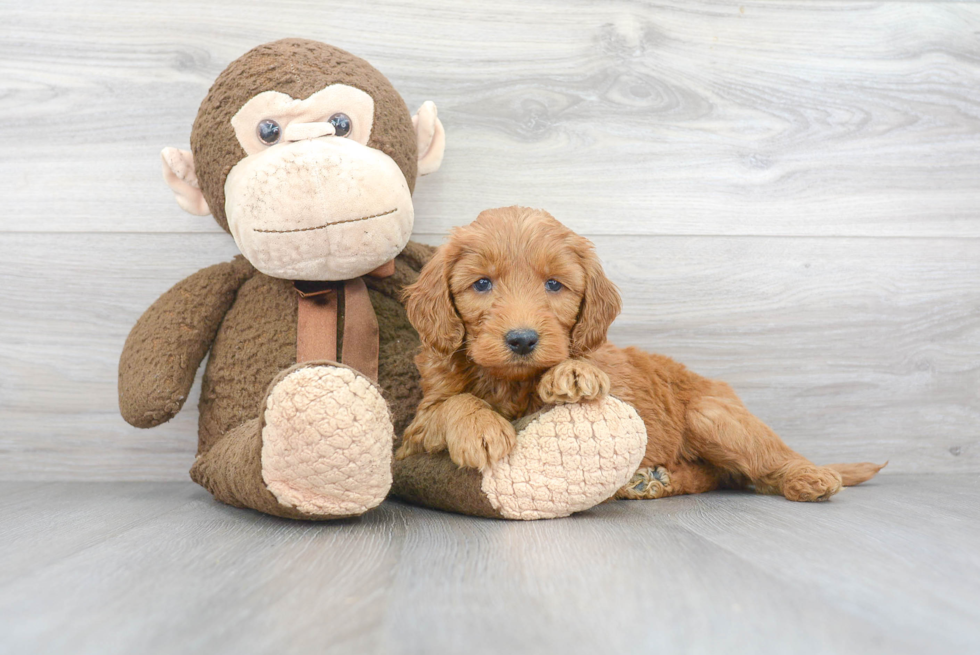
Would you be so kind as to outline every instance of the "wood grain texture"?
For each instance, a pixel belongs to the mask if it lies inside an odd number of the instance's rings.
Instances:
[[[232,257],[235,245],[211,220],[182,214],[160,179],[159,149],[186,145],[193,117],[211,82],[229,61],[256,44],[285,36],[305,36],[337,44],[367,58],[392,79],[412,109],[428,99],[436,101],[449,138],[444,168],[418,184],[416,238],[432,243],[485,208],[516,203],[547,208],[569,226],[593,238],[625,298],[625,312],[611,334],[616,341],[671,355],[700,372],[729,380],[753,409],[793,445],[816,460],[891,459],[895,471],[980,471],[980,296],[980,5],[955,3],[566,1],[473,3],[426,0],[415,3],[293,0],[270,5],[257,1],[44,0],[0,7],[0,104],[6,128],[0,151],[5,201],[0,224],[0,479],[184,479],[195,449],[197,388],[183,414],[153,431],[126,427],[116,412],[116,361],[129,327],[159,294],[196,269]]]
[[[160,180],[158,151],[165,146],[186,147],[193,115],[211,82],[229,61],[256,44],[284,36],[306,36],[336,44],[367,58],[394,81],[413,110],[428,98],[436,101],[449,138],[444,170],[419,186],[419,231],[440,234],[484,208],[518,203],[545,207],[567,216],[572,228],[596,234],[714,234],[980,236],[976,213],[980,152],[980,6],[954,3],[759,2],[755,3],[576,1],[465,3],[431,0],[420,2],[281,2],[272,13],[266,2],[98,0],[84,4],[42,0],[6,8],[0,31],[0,74],[6,87],[0,101],[8,129],[0,144],[0,175],[8,181],[4,231],[215,231],[214,222],[181,215]]]
[[[976,474],[884,475],[866,486],[846,490],[826,504],[807,505],[743,493],[714,492],[703,496],[609,503],[568,519],[523,523],[461,517],[389,502],[359,519],[318,524],[293,522],[221,505],[191,483],[0,483],[0,521],[6,536],[0,543],[0,652],[21,653],[335,653],[576,653],[656,651],[666,653],[965,653],[980,650],[980,557],[975,546],[980,535],[980,478]]]

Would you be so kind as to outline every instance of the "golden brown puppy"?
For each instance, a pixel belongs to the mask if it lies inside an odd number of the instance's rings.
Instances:
[[[751,487],[798,501],[826,500],[843,486],[869,480],[881,467],[870,463],[817,466],[789,448],[772,430],[749,412],[726,383],[703,378],[670,359],[631,348],[620,349],[606,341],[606,331],[620,310],[619,292],[604,273],[590,241],[572,232],[544,211],[511,207],[485,211],[470,225],[457,229],[421,272],[418,282],[406,290],[408,317],[419,333],[423,348],[415,360],[422,376],[423,398],[415,418],[406,431],[397,456],[446,450],[457,465],[482,469],[510,453],[517,435],[510,422],[549,404],[595,400],[609,393],[634,406],[645,423],[649,439],[639,476],[651,484],[640,484],[636,493],[624,488],[620,497],[649,497],[703,492],[723,486]]]

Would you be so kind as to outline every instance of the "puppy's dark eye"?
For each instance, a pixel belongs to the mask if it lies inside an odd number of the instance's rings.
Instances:
[[[553,279],[548,279],[545,284],[546,289],[551,292],[556,292],[560,291],[563,287],[561,283]]]
[[[486,278],[481,278],[471,286],[474,290],[480,293],[484,293],[490,291],[493,285],[490,279]]]
[[[257,135],[261,142],[266,145],[273,145],[279,142],[282,132],[280,125],[275,121],[271,119],[266,119],[259,122],[257,126]]]
[[[330,117],[329,122],[335,127],[335,136],[341,137],[345,137],[349,135],[352,129],[352,123],[350,118],[346,114],[338,113]]]

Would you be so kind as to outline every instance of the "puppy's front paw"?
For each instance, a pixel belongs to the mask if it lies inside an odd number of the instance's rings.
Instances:
[[[610,387],[610,381],[608,375],[593,364],[582,360],[569,359],[552,368],[544,374],[538,386],[538,396],[546,403],[551,404],[574,403],[600,399],[608,395]]]
[[[437,452],[446,448],[445,436],[432,426],[432,422],[418,414],[405,431],[400,446],[395,453],[395,459],[400,460],[410,456],[424,452]]]
[[[510,453],[516,445],[516,432],[513,426],[501,415],[491,409],[481,409],[463,418],[448,428],[446,442],[450,457],[458,466],[484,470]]]
[[[394,455],[396,460],[401,460],[410,456],[424,452],[423,440],[418,431],[410,432],[414,424],[409,426],[404,433],[401,445],[397,449]]]

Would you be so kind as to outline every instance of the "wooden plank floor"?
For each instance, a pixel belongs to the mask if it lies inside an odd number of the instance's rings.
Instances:
[[[651,501],[609,503],[570,519],[527,523],[473,519],[387,502],[361,519],[323,524],[290,522],[220,505],[190,482],[0,483],[0,652],[7,653],[444,653],[673,653],[963,653],[980,651],[980,477],[972,474],[887,475],[820,505],[793,504],[778,498],[728,492]]]

